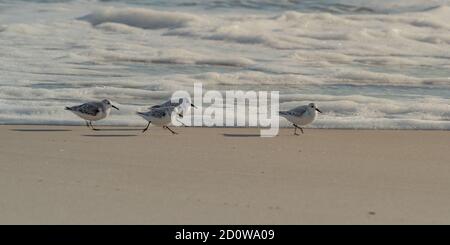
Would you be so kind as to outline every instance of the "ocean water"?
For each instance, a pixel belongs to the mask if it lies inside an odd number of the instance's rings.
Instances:
[[[227,1],[187,0],[166,1],[162,0],[36,0],[32,1],[0,0],[0,124],[85,124],[78,117],[62,109],[67,105],[72,105],[91,100],[109,98],[122,109],[98,124],[123,125],[145,125],[144,121],[133,112],[168,99],[175,90],[192,91],[194,83],[201,82],[205,89],[223,90],[280,90],[280,109],[288,109],[300,104],[314,102],[324,112],[311,127],[324,128],[431,129],[450,130],[450,6],[447,0],[401,0],[397,1],[329,0],[231,0]]]

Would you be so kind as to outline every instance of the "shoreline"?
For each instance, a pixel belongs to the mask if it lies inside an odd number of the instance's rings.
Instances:
[[[450,131],[422,130],[363,130],[305,129],[305,134],[294,137],[292,128],[282,128],[278,136],[271,138],[261,138],[257,128],[211,128],[173,127],[179,135],[173,135],[168,131],[153,126],[143,135],[138,127],[106,128],[102,131],[91,131],[84,126],[1,125],[0,130],[0,223],[5,224],[446,224],[450,223],[450,154],[447,149],[450,138]]]
[[[302,128],[305,130],[346,130],[353,131],[351,130],[360,131],[444,131],[442,132],[450,131],[450,129],[426,129],[418,128],[420,129],[402,128],[325,128],[311,127],[307,126]],[[0,124],[0,127],[17,126],[22,126],[29,127],[27,126],[48,127],[86,127],[85,124]],[[241,129],[268,129],[263,127],[257,127],[235,126],[231,127],[225,126],[221,127],[217,126],[198,126],[178,127],[169,125],[170,127],[179,128],[191,128],[214,129],[234,129],[232,128]],[[125,128],[123,129],[132,128],[136,128],[141,127],[145,128],[146,124],[145,122],[140,125],[122,125],[106,124],[102,124],[94,125],[95,127],[104,128]],[[279,129],[292,129],[295,127],[291,126],[280,126]],[[150,128],[156,126],[150,124]]]

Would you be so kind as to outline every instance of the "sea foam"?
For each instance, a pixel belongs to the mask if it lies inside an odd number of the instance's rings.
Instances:
[[[200,21],[199,17],[191,14],[161,11],[157,11],[149,9],[131,8],[120,9],[111,7],[102,9],[82,17],[78,19],[87,21],[94,25],[98,25],[104,23],[111,22],[125,24],[131,26],[147,29],[174,28],[186,26],[189,22]]]

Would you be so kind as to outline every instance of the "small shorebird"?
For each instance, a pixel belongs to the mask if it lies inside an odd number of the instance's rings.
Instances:
[[[178,102],[172,102],[172,100],[169,100],[157,105],[152,106],[148,108],[150,110],[158,108],[171,107],[173,107],[176,112],[177,112],[181,110],[181,112],[177,114],[182,118],[184,113],[189,111],[189,108],[192,107],[197,108],[190,100],[189,98],[179,98]]]
[[[316,116],[316,110],[320,113],[322,113],[316,106],[314,103],[310,103],[310,104],[297,107],[288,111],[281,111],[280,110],[279,115],[285,117],[288,121],[292,123],[295,129],[294,134],[295,135],[300,135],[298,134],[297,133],[297,128],[301,130],[302,134],[304,133],[302,128],[299,126],[304,126],[309,124],[313,122],[315,120]]]
[[[70,111],[86,121],[86,125],[88,128],[92,128],[94,130],[99,130],[95,128],[94,128],[92,124],[92,121],[97,121],[103,119],[109,115],[111,108],[114,108],[118,110],[120,109],[111,104],[110,100],[106,99],[103,100],[98,102],[88,102],[77,106],[67,107],[65,109]]]
[[[191,106],[195,108],[198,108],[193,104],[191,103],[189,98],[179,98],[178,102],[172,102],[172,100],[170,100],[166,101],[161,104],[155,105],[148,108],[149,110],[157,108],[168,107],[177,107],[182,106],[183,108],[181,109],[188,109],[190,105]]]
[[[158,126],[162,126],[164,128],[169,130],[173,134],[178,134],[175,132],[167,126],[171,123],[171,117],[173,110],[174,112],[175,107],[170,106],[168,107],[159,107],[148,110],[150,111],[144,112],[137,112],[138,115],[144,118],[144,119],[148,121],[148,123],[146,127],[142,132],[146,132],[148,128],[151,123]],[[183,115],[179,114],[178,115],[182,117],[182,116]]]
[[[148,109],[151,110],[159,108],[171,107],[177,114],[180,118],[183,118],[184,113],[188,113],[191,106],[192,107],[197,108],[190,100],[190,99],[185,97],[183,98],[179,98],[178,102],[174,102],[171,100],[166,101],[160,104],[149,107]],[[179,121],[182,125],[186,127],[186,126],[183,122]]]

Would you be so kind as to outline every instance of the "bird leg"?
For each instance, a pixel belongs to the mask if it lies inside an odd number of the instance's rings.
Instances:
[[[163,128],[165,128],[172,132],[172,134],[178,134],[172,130],[167,126],[163,126]]]
[[[293,134],[298,135],[296,132],[296,130],[297,128],[301,130],[302,134],[304,133],[303,129],[295,124],[292,125],[295,127],[295,133]]]
[[[151,122],[149,121],[145,129],[143,129],[142,133],[146,132],[147,131],[149,126]]]
[[[90,130],[90,126],[87,120],[86,121],[86,125]]]
[[[95,128],[94,127],[92,124],[92,121],[89,121],[90,125],[92,128],[92,130],[96,131],[100,130]]]
[[[187,127],[187,125],[177,119],[177,121],[183,125],[183,127]]]
[[[298,135],[296,136],[300,135],[297,133],[297,127],[294,126],[294,135]]]

